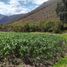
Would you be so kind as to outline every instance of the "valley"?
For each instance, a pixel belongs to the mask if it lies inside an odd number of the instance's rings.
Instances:
[[[0,67],[67,67],[67,1],[65,0],[49,0],[45,2],[44,2],[39,6],[35,9],[29,12],[24,14],[22,12],[21,14],[7,15],[0,14]],[[18,4],[22,1],[16,1],[17,5]],[[27,3],[35,5],[37,5],[30,2]],[[21,5],[19,5],[16,6],[15,8],[18,8],[16,7]],[[18,10],[16,11],[19,11],[19,7]],[[27,6],[29,6],[28,4]],[[25,6],[24,8],[26,8]],[[13,5],[13,2],[12,3]],[[31,6],[30,7],[31,9]]]

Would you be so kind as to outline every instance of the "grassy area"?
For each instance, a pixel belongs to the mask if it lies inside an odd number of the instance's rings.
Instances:
[[[62,59],[58,62],[58,63],[53,66],[54,67],[67,67],[67,57],[66,57]]]
[[[67,41],[67,34],[62,34],[62,35]]]
[[[51,63],[50,64],[51,60],[53,63],[53,58],[55,61],[54,61],[55,63],[57,59],[58,61],[59,60],[60,61],[58,63],[53,66],[54,67],[67,67],[67,56],[61,59],[60,60],[56,58],[58,57],[59,58],[59,57],[61,54],[63,50],[62,51],[63,47],[63,46],[67,48],[67,44],[66,46],[62,44],[64,43],[62,42],[64,39],[67,40],[67,34],[59,34],[45,33],[41,32],[43,33],[38,32],[32,33],[34,32],[30,33],[20,33],[8,32],[10,33],[6,32],[0,32],[0,55],[1,61],[3,57],[3,61],[5,57],[7,60],[9,55],[10,56],[9,61],[11,59],[13,58],[11,56],[15,56],[16,59],[18,59],[17,56],[22,59],[24,59],[19,61],[25,61],[26,62],[30,61],[31,64],[31,62],[36,63],[45,63],[46,61],[46,65],[49,63],[50,65]],[[11,63],[14,62],[15,62],[14,59],[14,57]],[[8,60],[6,61],[4,62],[8,62]],[[47,67],[49,66],[45,66],[46,67]],[[30,60],[27,60],[28,59]]]
[[[59,61],[58,63],[53,66],[54,67],[67,67],[67,53],[66,56]],[[62,35],[66,40],[67,42],[67,34],[62,34]],[[67,44],[66,47],[67,49]]]
[[[62,55],[64,55],[63,53],[65,45],[64,45],[65,43],[63,42],[65,42],[63,38],[64,37],[59,36],[61,35],[46,33],[38,33],[40,32],[32,33],[34,32],[30,33],[21,33],[7,32],[0,32],[0,58],[3,62],[4,59],[5,62],[3,63],[7,64],[9,62],[14,65],[16,65],[18,63],[19,59],[22,59],[19,63],[22,61],[23,62],[26,64],[34,64],[34,66],[37,65],[37,67],[40,67],[38,66],[43,67],[39,65],[42,64],[43,66],[44,67],[49,67],[50,64],[52,66],[56,61],[60,59]],[[5,60],[6,57],[6,62]]]

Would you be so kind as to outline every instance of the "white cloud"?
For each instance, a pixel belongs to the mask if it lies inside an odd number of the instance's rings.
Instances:
[[[43,3],[44,2],[49,1],[47,0],[33,0],[34,3],[39,5]]]
[[[26,7],[25,5],[30,2],[35,4],[39,5],[47,0],[10,0],[8,4],[5,3],[0,1],[0,14],[9,15],[18,14],[22,13],[26,13],[30,11],[32,9],[27,8],[30,6]],[[21,3],[23,4],[20,4]],[[31,4],[31,6],[32,6],[32,5]]]

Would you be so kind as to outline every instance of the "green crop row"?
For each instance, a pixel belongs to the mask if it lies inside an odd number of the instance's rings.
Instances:
[[[22,59],[24,63],[29,64],[36,65],[38,67],[41,65],[46,65],[44,66],[48,67],[48,65],[52,65],[57,62],[60,58],[64,56],[64,47],[65,43],[64,39],[60,36],[58,35],[44,34],[40,34],[26,33],[0,33],[0,60],[2,60],[2,59],[14,56],[14,57],[21,58]]]

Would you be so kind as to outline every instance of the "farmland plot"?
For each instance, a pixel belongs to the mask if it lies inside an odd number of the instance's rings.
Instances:
[[[2,32],[4,33],[0,33],[0,61],[1,65],[3,65],[2,63],[10,65],[10,64],[15,65],[20,65],[22,63],[31,65],[37,67],[35,66],[40,67],[44,67],[42,66],[47,67],[52,66],[54,64],[62,57],[64,57],[65,52],[64,54],[65,46],[65,42],[64,38],[58,35],[46,34],[40,34],[40,33],[38,34],[34,33],[36,34],[30,33],[11,33],[13,32],[8,33]]]

